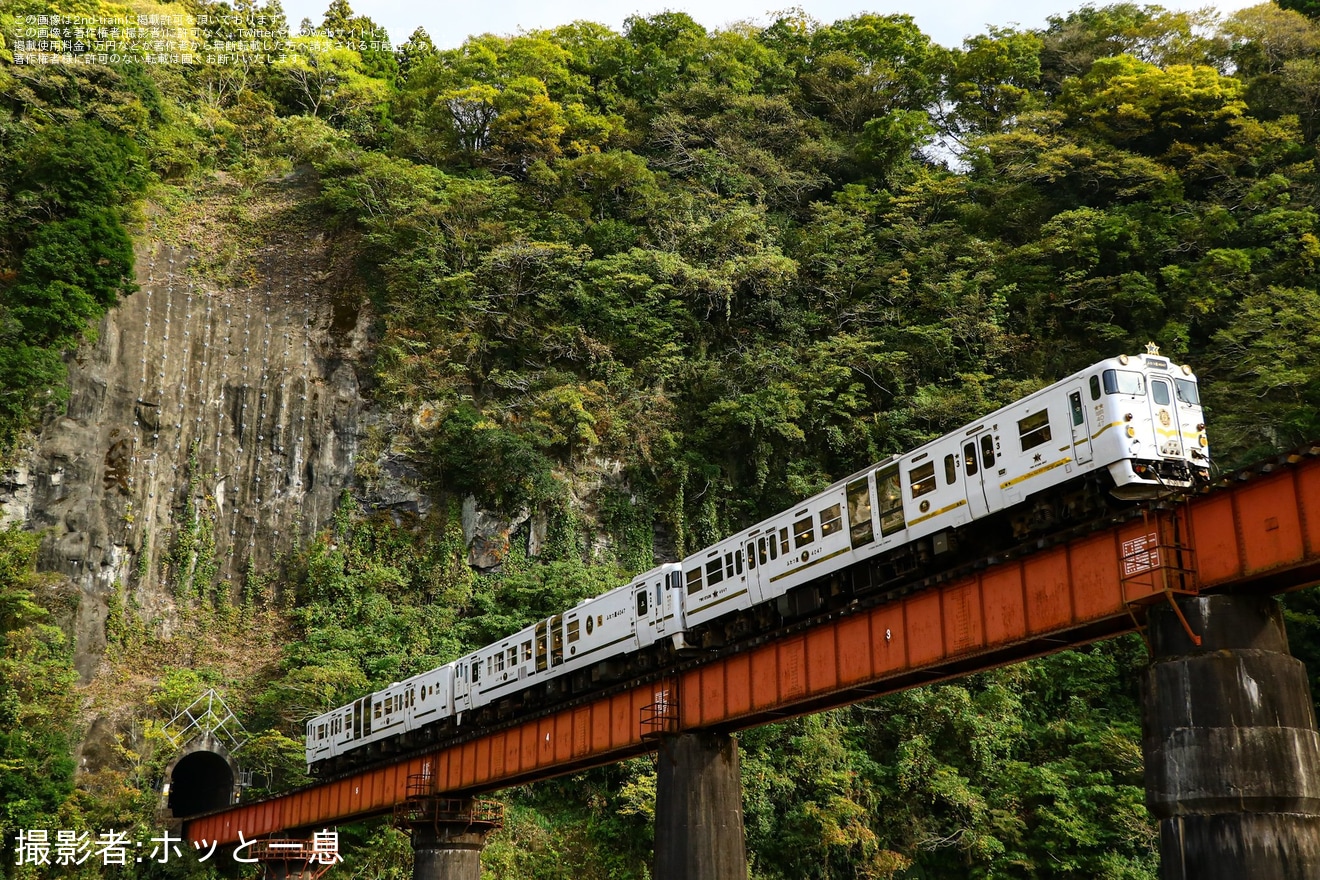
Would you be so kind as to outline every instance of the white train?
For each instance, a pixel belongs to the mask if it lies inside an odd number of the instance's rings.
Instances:
[[[436,739],[472,719],[487,720],[668,662],[678,650],[717,644],[869,589],[879,589],[922,571],[944,554],[990,553],[1058,522],[1083,518],[1111,497],[1123,500],[1150,498],[1206,480],[1210,459],[1197,381],[1189,367],[1174,365],[1151,345],[1146,354],[1102,361],[906,454],[891,457],[843,479],[811,498],[675,563],[661,565],[616,588],[448,664],[397,683],[312,719],[307,725],[306,754],[309,770],[320,772]]]

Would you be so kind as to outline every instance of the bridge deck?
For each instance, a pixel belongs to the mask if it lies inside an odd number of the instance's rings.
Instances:
[[[1253,589],[1274,594],[1320,581],[1320,458],[1314,449],[1275,460],[1228,478],[1223,485],[1171,512],[1157,513],[1032,553],[873,607],[841,613],[763,645],[710,660],[663,681],[643,685],[382,768],[187,820],[185,838],[224,844],[299,828],[318,827],[387,812],[406,799],[408,776],[425,772],[435,778],[440,794],[476,794],[643,754],[656,746],[641,722],[643,710],[658,703],[677,706],[675,729],[740,729],[985,669],[1136,629],[1134,608],[1164,598],[1166,589],[1193,590]]]

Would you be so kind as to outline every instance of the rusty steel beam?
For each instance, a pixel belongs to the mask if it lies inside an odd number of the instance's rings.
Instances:
[[[1320,460],[1315,449],[1269,462],[1226,479],[1222,485],[1179,506],[1013,559],[877,606],[845,611],[775,641],[705,662],[661,682],[642,685],[396,764],[184,821],[187,840],[229,843],[286,830],[315,827],[385,813],[406,800],[409,775],[434,774],[438,793],[471,795],[608,763],[654,750],[655,740],[640,719],[658,703],[677,706],[675,731],[737,730],[1018,661],[1137,629],[1145,606],[1204,590],[1278,593],[1320,581]]]

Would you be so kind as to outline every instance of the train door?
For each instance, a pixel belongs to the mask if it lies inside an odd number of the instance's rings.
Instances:
[[[546,671],[548,667],[548,637],[547,622],[543,620],[537,623],[535,630],[535,668],[538,673]]]
[[[901,531],[906,528],[903,506],[901,479],[898,465],[894,464],[878,470],[875,475],[877,492],[879,503],[879,518],[882,536],[888,537]]]
[[[666,629],[670,632],[683,632],[685,628],[685,623],[683,611],[683,574],[680,566],[671,564],[662,568],[665,600],[664,605],[663,616],[666,622]]]
[[[353,718],[352,737],[355,741],[362,737],[362,700],[358,700],[353,703]]]
[[[564,654],[564,632],[562,615],[555,615],[550,620],[550,659],[552,668],[563,664]]]
[[[743,550],[745,554],[746,566],[747,588],[752,604],[757,604],[764,600],[764,597],[757,552],[757,543],[755,538],[747,538],[743,546]]]
[[[973,520],[986,516],[989,510],[981,480],[980,453],[976,439],[971,439],[963,442],[962,457],[962,463],[965,477],[964,482],[970,515]]]
[[[854,550],[874,541],[874,532],[872,510],[872,494],[868,475],[864,476],[846,484],[847,509],[851,546]]]
[[[460,713],[469,707],[470,703],[469,699],[471,684],[469,658],[464,658],[455,665],[454,674],[453,700],[455,713]]]
[[[666,586],[666,579],[662,576],[655,581],[651,589],[655,603],[655,607],[653,611],[655,622],[656,639],[663,637],[666,630],[666,617],[672,606],[672,600],[669,596]]]
[[[1093,456],[1090,431],[1082,396],[1082,388],[1080,384],[1068,391],[1068,399],[1069,421],[1071,426],[1074,460],[1080,465],[1091,461]]]
[[[655,641],[660,626],[663,626],[663,620],[656,621],[659,611],[659,604],[656,600],[655,589],[644,583],[635,588],[633,597],[639,647],[647,647]]]
[[[1171,384],[1167,378],[1152,376],[1150,380],[1150,393],[1149,398],[1152,411],[1154,429],[1160,454],[1167,457],[1181,458],[1184,454],[1181,438],[1181,430],[1174,402]]]
[[[978,500],[986,506],[978,511],[976,502],[975,481],[969,478],[967,488],[969,504],[972,508],[973,517],[1003,508],[1002,490],[1000,478],[1004,469],[1001,465],[1002,454],[994,430],[990,429],[976,434],[972,437],[972,441],[964,444],[964,456],[973,451],[976,467],[979,472],[981,493]],[[967,467],[966,459],[963,466]]]

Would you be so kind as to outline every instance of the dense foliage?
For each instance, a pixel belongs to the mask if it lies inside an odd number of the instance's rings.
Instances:
[[[250,753],[267,789],[299,782],[300,724],[330,706],[438,663],[608,586],[652,560],[697,548],[888,453],[900,452],[1088,363],[1153,341],[1201,375],[1216,456],[1226,465],[1320,435],[1320,220],[1315,157],[1320,124],[1320,32],[1314,3],[1263,4],[1224,18],[1124,4],[1059,13],[1041,30],[992,29],[953,49],[934,44],[907,16],[863,13],[828,25],[797,14],[711,32],[680,12],[630,18],[621,32],[586,22],[437,49],[420,28],[393,52],[333,44],[322,33],[377,28],[336,0],[318,30],[305,22],[282,58],[234,65],[14,67],[0,48],[0,434],[8,444],[61,389],[62,357],[132,284],[131,207],[136,196],[199,187],[217,171],[257,184],[296,168],[314,176],[325,224],[353,247],[380,317],[373,394],[404,417],[396,444],[427,465],[443,514],[402,527],[346,500],[334,525],[290,558],[280,590],[261,580],[227,592],[277,615],[293,644],[258,681],[197,663],[162,668],[153,704],[157,719],[196,685],[228,685],[258,738]],[[1153,829],[1142,804],[1134,670],[1143,662],[1140,644],[1121,641],[744,735],[747,832],[756,877],[932,877],[1153,878]],[[3,733],[0,831],[50,816],[138,816],[156,765],[126,753],[124,774],[70,795],[67,650],[31,600],[31,547],[12,534],[0,548],[4,663],[23,670],[0,694],[7,732],[21,716],[31,734]],[[645,878],[655,773],[640,761],[510,794],[510,829],[486,851],[494,877]],[[510,516],[534,511],[551,525],[539,560],[514,552],[497,575],[469,571],[452,501],[466,495]],[[363,829],[352,868],[362,876],[400,876],[408,853],[393,830]],[[156,638],[117,609],[111,648],[131,654]],[[53,10],[39,0],[14,0],[0,17],[8,34],[20,16]],[[1299,654],[1314,654],[1315,613],[1299,609]],[[592,479],[604,486],[590,522],[575,505]],[[188,0],[156,11],[230,12],[226,4]],[[56,696],[37,704],[27,683],[44,675]],[[35,782],[14,774],[11,759],[48,768]],[[278,4],[234,6],[284,20]]]

